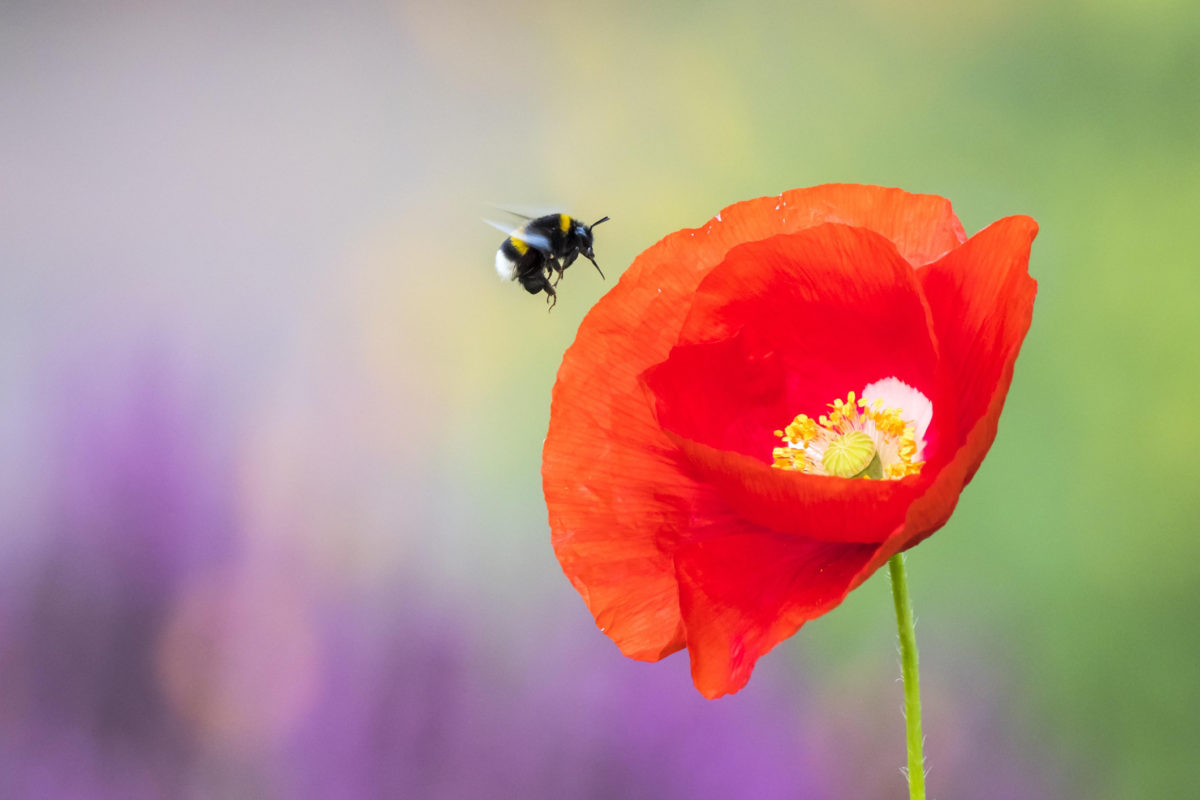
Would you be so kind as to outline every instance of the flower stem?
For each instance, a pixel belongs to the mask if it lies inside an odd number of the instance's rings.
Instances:
[[[908,595],[907,582],[903,554],[897,554],[888,561],[898,629],[903,676],[907,747],[907,772],[910,800],[925,800],[925,776],[918,666],[918,654],[915,640],[914,623],[911,604]]]

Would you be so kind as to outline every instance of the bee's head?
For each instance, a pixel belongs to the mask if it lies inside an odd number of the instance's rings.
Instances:
[[[597,270],[603,279],[604,276],[595,260],[593,249],[593,239],[592,228],[610,219],[606,216],[589,226],[580,224],[576,230],[578,241],[579,253],[589,260]]]
[[[610,219],[606,216],[588,226],[579,224],[579,234],[582,246],[581,253],[594,263],[593,240],[592,228]]]

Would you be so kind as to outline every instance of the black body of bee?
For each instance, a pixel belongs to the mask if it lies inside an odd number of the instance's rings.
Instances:
[[[592,228],[610,218],[606,216],[589,226],[565,213],[547,215],[530,220],[509,235],[496,253],[496,270],[502,279],[519,281],[526,291],[533,294],[545,291],[551,309],[556,303],[556,286],[565,270],[581,255],[591,261],[603,279],[603,274],[594,258]]]

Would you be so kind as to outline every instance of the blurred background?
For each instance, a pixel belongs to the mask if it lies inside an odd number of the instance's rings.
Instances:
[[[765,658],[744,692],[708,703],[691,687],[684,653],[652,666],[626,660],[598,630],[552,556],[538,471],[555,370],[581,318],[639,252],[673,229],[701,224],[730,202],[832,180],[886,184],[950,197],[970,234],[1005,214],[1028,213],[1042,223],[1031,266],[1041,291],[995,447],[946,529],[910,554],[909,571],[919,622],[932,798],[1183,797],[1193,785],[1200,738],[1200,496],[1191,477],[1200,443],[1195,413],[1200,315],[1200,6],[1190,0],[774,3],[410,3],[4,2],[0,27],[0,798],[902,798],[902,694],[888,586],[882,574]],[[492,203],[560,208],[589,220],[610,214],[595,247],[609,278],[573,269],[554,313],[492,270],[500,235],[480,221]]]

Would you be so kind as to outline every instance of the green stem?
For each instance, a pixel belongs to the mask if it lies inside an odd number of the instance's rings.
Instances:
[[[905,711],[907,747],[907,770],[910,800],[925,800],[925,777],[918,665],[918,657],[911,604],[908,596],[907,583],[903,554],[897,554],[888,561],[899,636],[905,699]]]

